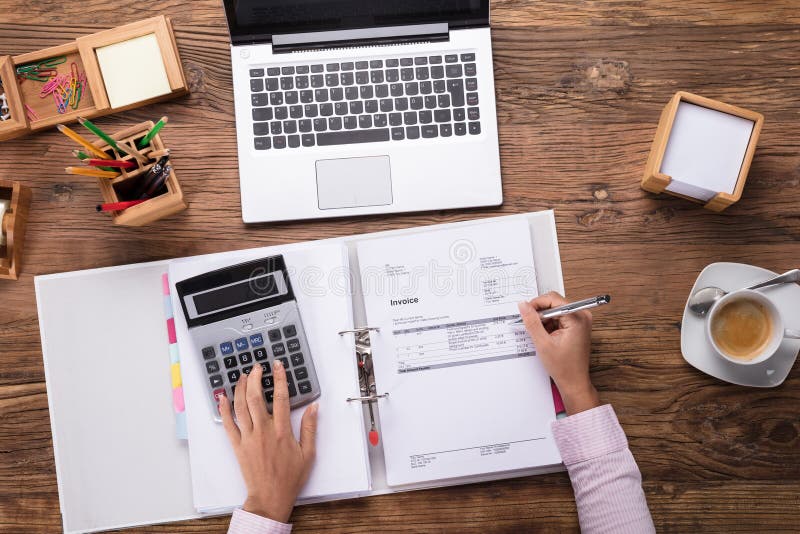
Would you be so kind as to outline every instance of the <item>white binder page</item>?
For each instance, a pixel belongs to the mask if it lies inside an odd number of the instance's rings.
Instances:
[[[555,418],[549,379],[524,328],[510,324],[518,318],[517,301],[537,296],[536,281],[529,222],[521,217],[408,235],[360,241],[357,246],[361,282],[368,324],[381,330],[371,333],[377,390],[390,395],[379,402],[388,485],[393,486],[522,469],[560,463],[549,425]]]
[[[346,398],[360,395],[352,336],[339,336],[338,331],[353,327],[348,279],[349,271],[345,248],[341,243],[327,244],[316,243],[311,245],[272,247],[173,262],[169,270],[178,342],[180,348],[186,407],[194,505],[201,512],[229,510],[244,503],[246,491],[235,456],[221,424],[213,420],[205,381],[207,377],[200,354],[201,347],[194,347],[174,286],[181,280],[226,266],[276,254],[283,254],[300,311],[320,384],[316,460],[309,479],[299,497],[301,501],[358,495],[369,490],[369,468],[363,428],[363,413],[359,404],[346,402]],[[291,411],[292,426],[297,437],[304,407]]]

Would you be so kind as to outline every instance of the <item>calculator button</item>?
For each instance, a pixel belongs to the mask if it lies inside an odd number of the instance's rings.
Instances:
[[[303,354],[299,352],[294,354],[290,356],[292,364],[295,366],[303,365],[304,361]]]
[[[255,334],[250,336],[250,342],[251,346],[255,347],[258,346],[263,345],[263,338],[262,334]]]
[[[312,387],[310,382],[309,381],[306,381],[298,383],[298,387],[300,394],[307,394],[311,392],[312,391]]]
[[[285,354],[286,350],[285,345],[282,343],[276,343],[272,345],[272,352],[274,356],[280,356],[284,354]]]
[[[287,380],[291,381],[292,379],[290,374],[288,374],[288,370],[290,366],[288,358],[284,357],[280,358],[275,358],[282,362],[285,370],[287,370]]]
[[[253,366],[242,367],[242,372],[249,375],[253,367]]]
[[[293,337],[297,335],[297,333],[295,325],[289,325],[285,327],[284,326],[283,330],[285,337]]]
[[[228,372],[228,377],[229,381],[233,384],[237,382],[240,378],[241,374],[239,370],[233,370]]]
[[[211,386],[216,388],[223,385],[223,380],[221,375],[214,375],[209,378]]]
[[[222,355],[228,355],[233,353],[234,352],[232,343],[230,342],[226,342],[221,344],[220,343],[220,348]]]
[[[273,403],[274,391],[272,390],[265,392],[265,396],[266,402],[271,404]]]
[[[267,357],[267,353],[266,349],[262,347],[263,348],[258,348],[253,351],[254,356],[256,361],[260,361],[266,359]]]
[[[215,352],[214,347],[210,346],[202,349],[203,358],[206,359],[211,359],[215,357]]]
[[[273,388],[274,386],[274,380],[273,376],[269,375],[265,376],[262,376],[262,387],[265,388]]]
[[[225,389],[223,388],[218,388],[213,391],[213,396],[216,402],[219,403],[223,397],[226,397]]]
[[[235,343],[237,351],[240,351],[248,349],[248,345],[247,338],[242,337],[244,338],[235,339]]]
[[[225,358],[224,359],[224,364],[226,369],[228,369],[233,368],[237,366],[237,360],[235,356],[230,356]]]
[[[298,380],[302,380],[308,378],[308,372],[306,368],[302,367],[295,370],[295,375],[297,379]]]
[[[217,361],[215,360],[211,360],[213,361],[206,362],[206,367],[208,375],[209,374],[211,374],[219,372],[219,365]]]
[[[278,329],[273,329],[268,332],[268,336],[270,341],[272,342],[280,340],[281,338],[280,330]]]
[[[264,362],[261,364],[263,372],[266,375],[272,372],[271,371],[271,370],[269,362]]]
[[[250,352],[244,352],[239,354],[239,360],[241,363],[243,365],[251,363],[253,361],[252,356]]]
[[[297,390],[294,384],[293,383],[289,383],[288,386],[288,392],[290,397],[293,397],[297,395]]]
[[[288,349],[290,352],[294,352],[299,351],[301,347],[300,344],[299,340],[295,338],[296,339],[291,339],[287,341],[287,345]]]

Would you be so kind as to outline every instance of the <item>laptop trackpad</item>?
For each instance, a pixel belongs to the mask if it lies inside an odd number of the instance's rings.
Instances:
[[[367,157],[334,159],[316,161],[316,169],[319,209],[325,209],[346,208],[387,205],[392,203],[390,156]]]

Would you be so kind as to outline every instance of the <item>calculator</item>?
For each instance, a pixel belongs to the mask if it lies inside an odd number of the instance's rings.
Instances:
[[[214,420],[220,422],[219,401],[223,394],[233,401],[236,384],[243,374],[249,374],[255,365],[261,365],[264,371],[261,385],[268,409],[271,414],[275,384],[272,371],[275,360],[281,360],[286,371],[291,409],[308,403],[320,396],[320,388],[304,329],[283,256],[277,255],[224,268],[196,276],[177,283],[176,288],[187,323],[190,335],[198,352],[194,357],[201,358],[208,400]]]

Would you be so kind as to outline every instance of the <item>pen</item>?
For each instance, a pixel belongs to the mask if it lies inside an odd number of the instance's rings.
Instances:
[[[171,172],[171,166],[167,165],[163,170],[154,180],[148,188],[139,198],[145,200],[151,198],[166,182]]]
[[[148,191],[153,182],[161,175],[168,160],[168,155],[165,155],[156,162],[142,177],[138,179],[138,185],[131,196],[136,199],[143,198],[143,194]]]
[[[611,299],[611,295],[601,295],[550,309],[539,311],[540,318],[543,320],[570,314],[581,310],[593,308],[602,305],[610,303]],[[510,324],[520,324],[524,322],[521,317]]]

